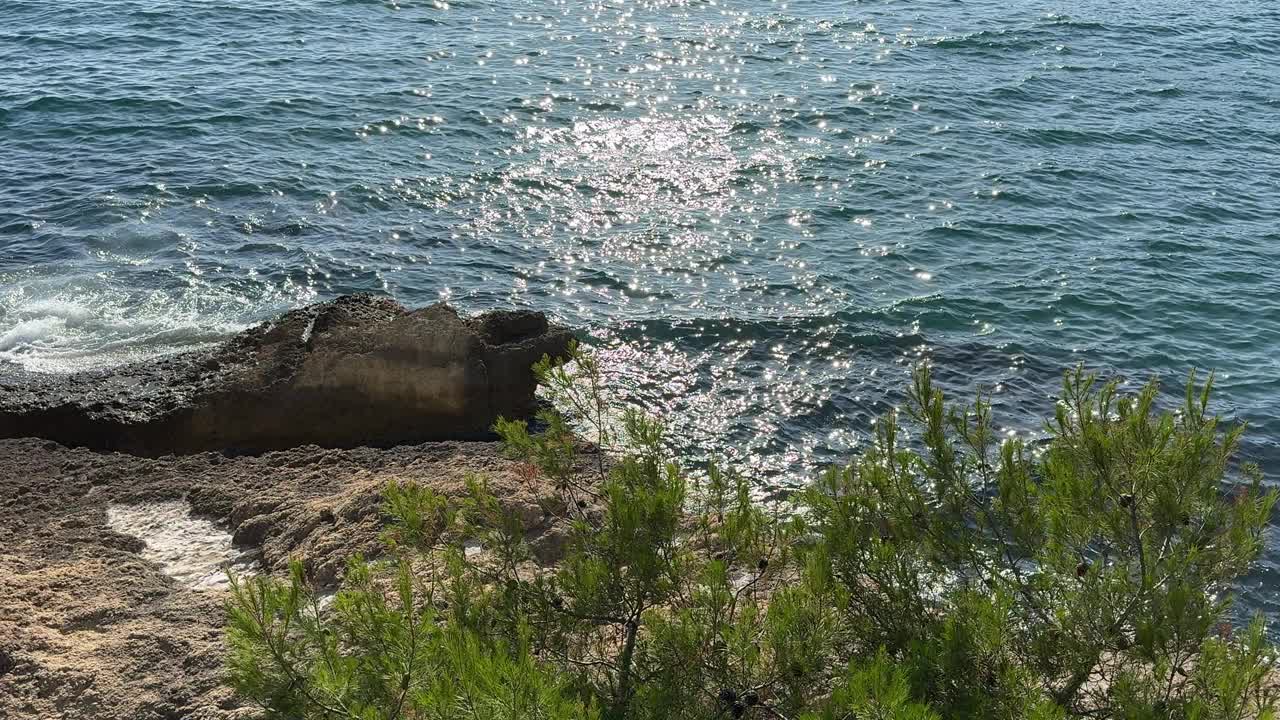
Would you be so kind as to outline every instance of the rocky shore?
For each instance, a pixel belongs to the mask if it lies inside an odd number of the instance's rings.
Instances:
[[[389,482],[418,481],[446,494],[462,493],[469,473],[484,474],[507,509],[538,525],[540,488],[531,485],[486,433],[496,415],[525,416],[536,407],[531,364],[544,353],[563,354],[572,336],[537,312],[498,312],[465,319],[444,305],[410,311],[385,298],[352,296],[294,311],[234,337],[216,348],[105,372],[52,376],[0,368],[0,579],[0,718],[228,718],[254,715],[221,684],[223,604],[222,568],[200,566],[225,556],[210,548],[225,543],[225,554],[258,571],[279,571],[291,557],[299,557],[316,583],[335,584],[350,554],[379,552],[380,491]],[[536,549],[555,550],[559,530],[541,525],[531,539]]]
[[[410,311],[390,299],[369,295],[353,295],[299,309],[239,334],[210,351],[189,353],[109,370],[66,375],[28,373],[15,368],[0,369],[0,438],[36,436],[69,445],[152,456],[203,451],[258,452],[312,443],[329,447],[384,446],[425,440],[484,438],[496,416],[521,417],[533,409],[535,384],[530,366],[545,354],[564,355],[572,336],[566,328],[551,325],[542,313],[497,311],[465,319],[443,303]]]

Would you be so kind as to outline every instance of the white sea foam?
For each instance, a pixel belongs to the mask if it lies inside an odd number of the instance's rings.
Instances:
[[[50,316],[21,321],[0,336],[0,352],[20,353],[27,349],[34,350],[50,344],[56,344],[65,330],[66,322],[61,318]]]
[[[0,296],[0,362],[9,361],[34,371],[63,372],[110,366],[207,345],[245,327],[253,307],[230,298],[176,298],[160,293],[128,293],[104,289],[76,289],[42,293],[43,288],[20,288]]]

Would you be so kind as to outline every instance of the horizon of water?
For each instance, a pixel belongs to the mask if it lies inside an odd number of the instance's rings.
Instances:
[[[668,2],[281,0],[93,0],[72,4],[6,0],[0,21],[0,360],[47,372],[101,367],[206,345],[288,308],[357,290],[390,294],[410,307],[443,300],[471,312],[500,306],[538,308],[589,336],[626,398],[664,416],[694,456],[717,452],[752,470],[766,493],[798,486],[821,466],[856,454],[875,418],[900,399],[910,364],[928,358],[955,397],[990,391],[1006,432],[1033,436],[1051,410],[1062,370],[1081,362],[1135,387],[1155,374],[1176,391],[1191,368],[1217,371],[1217,411],[1251,425],[1242,455],[1280,476],[1280,9],[1262,0],[1063,2]],[[1250,607],[1277,608],[1264,590],[1280,584],[1280,555],[1273,549],[1244,589]]]

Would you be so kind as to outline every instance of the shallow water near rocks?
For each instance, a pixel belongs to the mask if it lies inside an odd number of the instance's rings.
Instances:
[[[207,519],[194,516],[188,503],[184,501],[133,504],[112,504],[107,509],[107,524],[116,532],[138,538],[146,544],[141,557],[160,565],[164,573],[181,586],[198,591],[228,588],[228,570],[241,575],[251,574],[255,567],[253,554],[233,545],[232,536],[224,529]]]

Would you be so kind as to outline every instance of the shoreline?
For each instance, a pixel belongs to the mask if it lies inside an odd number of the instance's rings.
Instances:
[[[415,483],[453,500],[469,496],[469,481],[478,474],[486,479],[500,512],[520,518],[529,548],[542,566],[560,559],[570,535],[547,509],[558,500],[553,473],[531,473],[528,458],[510,459],[496,440],[456,440],[460,426],[439,419],[447,414],[464,422],[498,414],[499,407],[535,410],[533,371],[513,368],[534,349],[563,341],[569,347],[567,331],[553,333],[540,314],[492,313],[463,319],[444,305],[414,311],[371,296],[344,298],[289,313],[227,341],[216,351],[165,360],[160,372],[176,366],[210,370],[213,374],[171,374],[197,379],[164,387],[160,397],[176,398],[175,404],[154,403],[156,395],[120,392],[149,371],[145,366],[68,378],[58,392],[39,392],[58,385],[48,376],[30,391],[14,390],[14,377],[0,378],[0,717],[210,719],[254,717],[259,708],[235,695],[226,678],[226,570],[282,576],[292,560],[299,560],[308,583],[322,591],[337,589],[349,558],[378,556],[384,551],[382,493],[391,484]],[[247,429],[281,417],[281,406],[295,413],[288,435],[270,431],[259,449],[315,429],[319,443],[256,450],[252,444],[194,452],[192,438],[218,438],[193,419],[239,403],[232,419],[255,418]],[[328,432],[331,413],[297,413],[298,408],[345,406],[361,418],[382,412],[400,418],[424,411],[427,421],[380,437],[382,447],[362,444],[371,437],[359,422],[338,423],[354,433],[336,438]],[[51,439],[12,435],[27,432],[58,437],[58,418],[78,417],[75,433],[102,431],[102,442],[74,448]],[[583,464],[566,467],[567,478],[585,472]],[[370,318],[350,310],[376,308],[381,313]],[[579,460],[590,465],[598,456],[589,449]],[[341,388],[334,400],[322,397],[326,389]],[[399,375],[390,392],[380,381]],[[410,432],[418,442],[395,442]]]
[[[461,496],[472,473],[486,476],[505,508],[536,529],[533,545],[554,555],[562,538],[541,513],[541,493],[492,440],[445,439],[470,434],[430,413],[406,434],[370,435],[370,426],[304,411],[319,395],[309,385],[316,376],[347,385],[337,403],[394,418],[445,406],[472,428],[514,408],[531,413],[534,384],[530,355],[567,346],[569,334],[534,313],[494,313],[464,319],[443,305],[414,312],[373,296],[353,296],[304,308],[231,338],[210,353],[196,352],[114,372],[40,378],[24,388],[13,374],[0,378],[0,514],[0,716],[103,719],[238,718],[254,713],[224,684],[224,588],[199,563],[252,565],[274,574],[298,557],[318,587],[335,587],[350,556],[381,552],[381,491],[390,482],[416,481],[448,496]],[[316,428],[315,441],[245,453],[245,444],[190,453],[199,425],[190,418],[228,411],[234,420],[253,416],[283,422],[272,402],[291,409],[293,438]],[[420,395],[374,382],[390,373],[400,373]],[[156,388],[142,384],[159,376],[176,381]],[[325,435],[331,424],[351,431],[348,436]]]

